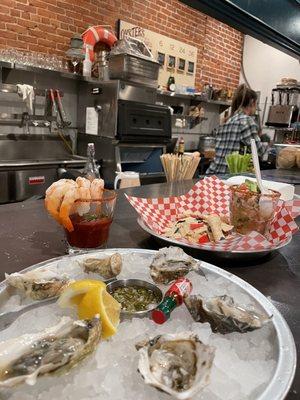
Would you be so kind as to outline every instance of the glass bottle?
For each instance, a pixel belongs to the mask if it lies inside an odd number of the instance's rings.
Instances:
[[[91,181],[96,178],[100,178],[99,170],[96,164],[95,155],[95,148],[94,143],[88,143],[87,148],[87,160],[83,173],[84,177],[85,177]]]
[[[183,155],[185,150],[185,143],[183,137],[180,137],[178,145],[178,155]]]
[[[151,316],[153,321],[158,324],[162,324],[168,320],[172,311],[183,303],[183,299],[191,293],[192,289],[192,283],[186,277],[181,277],[174,282],[165,294],[163,301],[161,302],[155,310],[153,310]]]
[[[175,92],[176,87],[175,84],[175,77],[174,79],[173,73],[171,73],[168,79],[167,84],[167,90],[171,92]]]

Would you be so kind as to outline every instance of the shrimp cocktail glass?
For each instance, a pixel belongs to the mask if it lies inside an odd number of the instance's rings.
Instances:
[[[230,207],[231,223],[235,228],[236,232],[245,235],[253,231],[258,232],[264,236],[268,236],[271,224],[274,218],[275,212],[280,195],[280,193],[275,191],[269,190],[267,194],[262,194],[260,191],[256,182],[249,180],[245,180],[245,183],[238,185],[234,185],[230,187],[231,194]]]
[[[74,229],[69,229],[65,228],[65,232],[69,248],[69,254],[83,250],[105,248],[106,246],[109,235],[110,226],[113,220],[113,217],[116,200],[116,192],[108,190],[103,190],[102,198],[90,200],[80,199],[76,200],[73,207],[73,213],[69,216]]]
[[[104,181],[100,179],[89,180],[85,178],[79,177],[75,181],[68,179],[62,179],[52,184],[46,191],[45,204],[47,210],[52,217],[60,224],[64,227],[65,232],[69,248],[69,253],[71,253],[83,250],[105,248],[108,239],[110,226],[112,222],[116,200],[116,192],[104,189]]]

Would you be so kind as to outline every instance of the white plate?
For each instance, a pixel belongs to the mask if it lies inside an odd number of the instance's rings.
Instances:
[[[265,256],[271,252],[278,250],[284,247],[290,243],[292,239],[292,236],[286,241],[275,247],[271,249],[265,250],[264,249],[260,250],[256,250],[255,252],[251,251],[235,251],[235,250],[227,252],[222,250],[214,249],[201,249],[198,245],[191,243],[184,243],[172,238],[165,237],[156,233],[139,217],[137,220],[137,222],[142,229],[158,240],[166,243],[197,250],[201,255],[201,252],[215,253],[218,257],[235,259],[240,258],[238,259],[245,258],[250,259],[260,258]]]

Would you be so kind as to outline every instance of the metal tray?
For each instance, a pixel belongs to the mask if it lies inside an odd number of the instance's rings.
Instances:
[[[256,400],[283,400],[287,394],[292,384],[296,368],[296,348],[292,334],[285,320],[277,309],[264,295],[249,284],[236,276],[209,263],[202,262],[201,267],[203,271],[223,278],[236,285],[251,298],[261,311],[273,316],[271,322],[274,328],[275,334],[272,342],[277,356],[277,365],[271,380],[263,392],[257,394]],[[101,250],[73,255],[69,255],[55,258],[33,265],[23,270],[22,272],[33,270],[42,267],[55,265],[59,261],[66,259],[75,259],[87,255],[94,257],[102,253],[109,254],[116,252],[123,254],[129,254],[136,253],[150,259],[156,254],[157,251],[140,249],[116,249]],[[0,283],[0,305],[7,297],[7,288],[5,280]],[[0,333],[0,341],[1,339],[1,331]]]
[[[109,73],[110,79],[120,79],[132,82],[142,83],[143,84],[150,87],[156,88],[157,84],[159,69],[160,66],[158,62],[145,59],[129,54],[119,54],[109,57]]]
[[[217,257],[229,259],[237,259],[241,260],[248,259],[246,260],[254,259],[258,259],[264,257],[270,253],[274,251],[278,250],[284,247],[290,243],[293,237],[291,237],[286,241],[275,247],[271,249],[266,250],[248,251],[233,251],[227,252],[219,250],[202,249],[198,246],[191,243],[187,244],[179,241],[175,239],[168,238],[158,234],[148,227],[143,220],[139,217],[137,220],[137,222],[141,228],[155,238],[158,242],[166,244],[171,244],[191,249],[197,250],[197,253],[199,253],[199,256],[214,253]]]

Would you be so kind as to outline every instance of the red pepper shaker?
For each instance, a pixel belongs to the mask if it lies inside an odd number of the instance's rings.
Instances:
[[[153,310],[151,316],[154,322],[158,324],[162,324],[168,320],[172,311],[183,303],[183,298],[190,294],[192,290],[192,283],[187,278],[181,277],[174,282],[165,294],[163,301],[161,302],[155,310]]]

